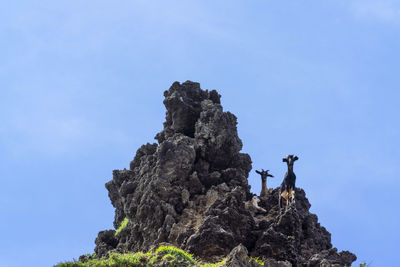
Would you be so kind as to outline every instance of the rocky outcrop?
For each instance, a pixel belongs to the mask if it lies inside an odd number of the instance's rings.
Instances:
[[[279,189],[271,190],[265,197],[261,197],[260,206],[268,212],[264,213],[252,213],[256,225],[254,233],[258,238],[250,255],[285,261],[289,261],[294,266],[335,266],[332,264],[338,264],[341,266],[350,266],[352,262],[356,260],[355,255],[347,251],[338,253],[336,248],[332,248],[330,233],[322,226],[318,223],[318,219],[316,215],[309,212],[310,204],[303,190],[298,188],[295,195],[296,199],[295,205],[290,207],[287,211],[279,211],[278,201]],[[325,260],[328,265],[320,265]]]
[[[250,264],[248,263],[250,262],[247,248],[241,244],[232,249],[232,250],[228,255],[226,259],[226,263],[225,263],[227,267],[241,267],[252,266],[256,267],[261,266],[261,265],[254,262]]]
[[[252,166],[250,156],[239,152],[243,145],[237,134],[237,119],[232,113],[224,112],[220,102],[220,96],[215,90],[207,91],[200,89],[200,84],[188,81],[182,84],[176,82],[165,92],[166,120],[162,131],[155,136],[159,144],[146,144],[139,148],[128,170],[115,170],[111,181],[106,184],[110,199],[115,209],[114,227],[118,228],[124,219],[128,217],[128,225],[116,235],[114,231],[101,231],[96,241],[96,256],[106,255],[107,251],[125,252],[146,250],[161,243],[166,242],[190,251],[203,260],[217,260],[228,255],[232,256],[248,254],[266,259],[269,265],[263,266],[281,266],[278,261],[289,263],[293,266],[317,266],[322,263],[349,265],[356,257],[348,252],[338,253],[331,245],[329,233],[318,224],[317,216],[309,213],[310,205],[302,189],[296,191],[296,206],[281,214],[278,209],[278,193],[276,189],[263,196],[259,204],[266,212],[251,208],[251,195],[247,179]]]

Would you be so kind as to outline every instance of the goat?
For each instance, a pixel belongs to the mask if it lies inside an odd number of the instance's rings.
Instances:
[[[257,170],[256,169],[256,173],[260,174],[261,175],[262,183],[262,188],[260,194],[260,196],[264,196],[266,193],[266,188],[267,190],[266,183],[267,177],[275,177],[267,172],[269,172],[269,170],[265,171],[264,170],[263,168],[261,172]]]
[[[286,207],[285,210],[287,210],[288,206],[292,205],[295,201],[295,188],[296,176],[293,171],[293,166],[295,161],[298,160],[298,156],[288,155],[284,159],[283,157],[282,161],[287,163],[288,169],[288,170],[285,175],[284,179],[281,185],[279,192],[279,208],[281,211],[282,205],[282,198],[284,199]]]

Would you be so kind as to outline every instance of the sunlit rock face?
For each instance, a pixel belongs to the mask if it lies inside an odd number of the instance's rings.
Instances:
[[[251,205],[252,194],[247,180],[252,161],[248,154],[240,153],[243,144],[237,133],[237,119],[233,114],[223,111],[220,100],[220,96],[215,90],[209,91],[201,89],[198,83],[188,81],[182,84],[175,82],[164,94],[164,104],[167,110],[163,130],[155,136],[158,143],[146,144],[139,148],[128,170],[115,170],[111,181],[106,184],[110,199],[115,209],[114,227],[118,228],[125,217],[129,219],[128,226],[115,236],[113,230],[99,232],[95,250],[98,257],[106,255],[108,251],[126,252],[147,250],[158,244],[166,242],[190,251],[203,260],[216,260],[229,254],[236,252],[244,255],[243,251],[254,257],[269,259],[267,264],[286,264],[277,266],[323,266],[341,266],[350,265],[356,256],[348,252],[339,253],[332,247],[329,233],[318,224],[317,216],[309,213],[310,205],[303,190],[298,189],[296,193],[296,206],[280,214],[278,204],[278,190],[271,190],[258,204],[267,211],[262,213]]]

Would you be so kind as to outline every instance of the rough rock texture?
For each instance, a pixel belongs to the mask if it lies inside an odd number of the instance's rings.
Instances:
[[[318,223],[318,219],[316,215],[309,212],[310,204],[303,190],[298,188],[296,190],[296,200],[295,205],[291,206],[287,211],[279,211],[278,201],[279,189],[277,188],[269,192],[265,197],[261,197],[260,206],[268,211],[265,213],[252,213],[256,225],[254,233],[258,238],[251,253],[252,256],[271,258],[282,261],[288,261],[294,266],[336,266],[332,264],[340,264],[337,266],[350,266],[352,262],[356,260],[356,256],[348,251],[342,252],[338,254],[336,248],[332,248],[330,233],[322,226]],[[328,265],[323,265],[324,260]]]
[[[111,181],[106,184],[112,204],[116,208],[114,225],[117,229],[125,217],[129,219],[128,226],[116,236],[113,230],[100,232],[96,242],[96,254],[101,257],[109,251],[125,252],[146,250],[160,243],[167,242],[190,251],[204,260],[215,260],[228,255],[238,259],[248,253],[252,256],[267,259],[270,266],[301,266],[332,266],[327,264],[350,265],[355,259],[354,255],[348,252],[337,253],[332,247],[329,233],[317,222],[317,216],[309,213],[310,205],[302,189],[296,191],[296,206],[280,214],[278,208],[278,190],[273,190],[261,198],[260,207],[266,209],[266,214],[252,207],[250,202],[252,195],[247,180],[251,165],[250,155],[240,153],[242,143],[237,134],[236,117],[228,112],[224,112],[220,103],[220,95],[215,91],[203,91],[198,83],[188,81],[182,84],[176,82],[165,93],[166,119],[163,130],[155,136],[159,144],[146,144],[139,148],[128,170],[115,170]],[[247,261],[244,266],[255,266]]]
[[[240,244],[231,251],[228,255],[226,261],[226,266],[229,267],[244,267],[248,266],[257,267],[262,266],[254,261],[250,261],[247,248],[241,244]]]
[[[271,258],[268,258],[264,263],[264,267],[290,267],[292,266],[289,262],[285,261],[277,261]]]

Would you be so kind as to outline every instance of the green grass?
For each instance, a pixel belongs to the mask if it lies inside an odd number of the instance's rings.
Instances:
[[[200,264],[196,266],[205,267],[221,267],[225,266],[227,259],[225,258],[220,261],[216,263],[210,263]]]
[[[259,264],[263,266],[264,265],[264,261],[260,259],[258,258],[260,257],[252,258],[254,257],[250,257],[249,262],[254,261]]]
[[[193,255],[189,253],[175,247],[171,246],[161,246],[156,249],[155,254],[158,255],[164,255],[163,257],[167,256],[171,258],[172,260],[167,262],[174,263],[185,263],[190,264],[194,266],[196,262],[193,257]],[[172,265],[170,266],[174,266],[176,265]],[[181,265],[177,265],[175,266],[179,266]]]
[[[161,262],[168,263],[168,266],[175,267],[185,266],[202,267],[216,267],[223,266],[219,263],[213,264],[201,264],[195,260],[192,254],[172,246],[160,246],[155,250],[151,250],[146,253],[141,252],[121,254],[115,253],[110,253],[108,258],[98,259],[87,257],[85,262],[76,261],[72,262],[59,263],[54,267],[149,267],[157,264]]]
[[[108,258],[95,259],[95,254],[86,254],[84,262],[77,261],[60,263],[53,267],[150,267],[160,263],[166,263],[172,267],[221,267],[225,266],[227,259],[225,258],[216,263],[204,263],[195,259],[193,255],[178,248],[171,246],[159,246],[157,249],[153,249],[145,253],[144,252],[128,253],[123,254],[115,253],[110,253]],[[265,262],[257,257],[256,258],[250,257],[249,262],[253,261],[263,266]],[[366,263],[362,263],[359,267],[367,267]],[[120,227],[121,229],[123,222]]]
[[[128,253],[126,254],[110,253],[109,258],[105,259],[106,258],[98,259],[91,259],[86,262],[72,262],[60,263],[54,267],[121,267],[123,266],[142,267],[149,266],[146,263],[151,255],[151,254],[139,252],[137,253]]]
[[[115,235],[116,236],[125,228],[126,228],[127,225],[129,221],[128,218],[125,218],[121,223],[120,227],[116,230]]]

